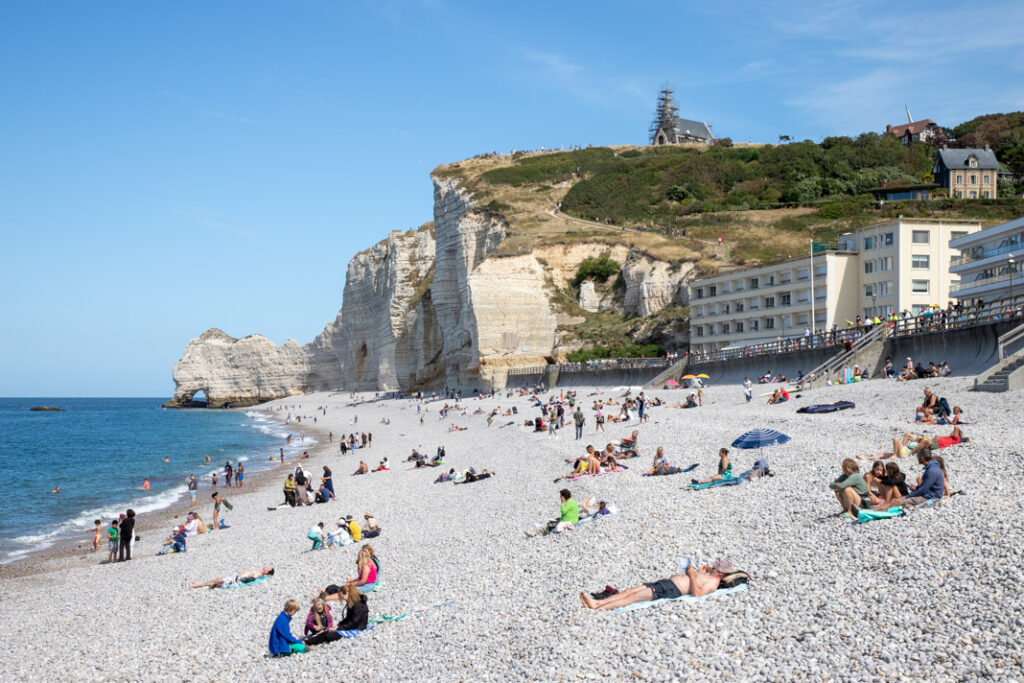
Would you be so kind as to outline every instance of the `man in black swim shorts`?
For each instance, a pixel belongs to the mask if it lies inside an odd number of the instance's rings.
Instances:
[[[668,578],[626,589],[621,592],[603,599],[595,599],[585,592],[581,592],[580,597],[585,607],[592,609],[601,609],[610,610],[636,603],[664,599],[672,599],[687,595],[697,597],[711,593],[718,589],[722,578],[734,572],[733,566],[727,559],[718,558],[713,564],[695,568],[692,564],[686,568],[686,574],[676,574]]]

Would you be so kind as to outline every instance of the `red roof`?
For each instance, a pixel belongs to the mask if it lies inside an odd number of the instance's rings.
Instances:
[[[903,124],[895,126],[887,126],[887,132],[891,132],[897,137],[904,137],[908,131],[913,135],[917,135],[930,126],[938,125],[930,119],[919,120],[907,124]]]

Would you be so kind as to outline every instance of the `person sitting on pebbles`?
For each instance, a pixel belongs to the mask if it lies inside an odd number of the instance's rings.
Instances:
[[[731,478],[733,477],[732,466],[728,456],[728,450],[725,448],[720,448],[719,455],[720,460],[717,474],[710,478],[702,481],[692,480],[692,484],[704,484]]]
[[[685,573],[675,574],[668,578],[629,588],[603,599],[595,599],[585,592],[580,593],[581,601],[586,608],[609,610],[627,606],[636,603],[665,599],[675,599],[687,594],[696,597],[709,594],[718,589],[723,578],[735,571],[732,564],[727,559],[718,558],[710,565],[703,566],[698,569],[691,564],[686,565]]]
[[[360,461],[359,467],[357,469],[353,474],[353,476],[358,475],[365,474],[369,472],[368,464],[364,461]]]
[[[342,586],[330,585],[315,598],[321,600],[336,600],[345,604],[345,614],[333,629],[329,627],[310,636],[304,641],[306,645],[317,645],[336,641],[345,637],[337,632],[354,631],[362,631],[367,629],[369,618],[369,612],[365,594],[352,583],[348,583]]]
[[[647,476],[658,476],[668,474],[677,468],[672,467],[668,462],[662,447],[658,447],[655,454],[652,468],[647,472]]]
[[[829,486],[833,491],[842,508],[841,517],[846,518],[855,518],[859,508],[871,508],[871,502],[870,492],[864,477],[860,474],[857,462],[849,457],[842,461],[842,474],[833,482]]]

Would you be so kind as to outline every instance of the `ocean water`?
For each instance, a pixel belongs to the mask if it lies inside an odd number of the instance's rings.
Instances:
[[[94,520],[101,518],[104,530],[111,520],[131,506],[141,516],[186,499],[187,474],[194,473],[199,481],[197,504],[205,509],[211,494],[210,474],[216,470],[222,487],[224,462],[244,463],[247,475],[269,467],[268,456],[285,447],[286,457],[314,444],[308,436],[302,444],[296,437],[288,447],[284,438],[292,431],[284,424],[253,413],[211,410],[164,410],[159,398],[0,398],[0,496],[4,510],[0,517],[0,564],[46,548],[64,538],[89,539]],[[28,408],[38,405],[61,406],[63,412],[31,412]],[[148,492],[141,487],[147,477],[151,485]],[[57,485],[61,488],[58,494],[49,493]],[[204,462],[207,452],[212,462]]]

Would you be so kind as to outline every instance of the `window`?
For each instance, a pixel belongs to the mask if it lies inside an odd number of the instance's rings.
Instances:
[[[913,316],[919,316],[931,307],[927,305],[916,304],[911,307],[911,311]]]
[[[929,293],[930,289],[930,284],[929,280],[912,280],[912,293],[925,294]]]
[[[956,289],[960,287],[961,281],[958,279],[954,280],[950,280],[950,285],[951,291]]]
[[[797,280],[805,280],[809,278],[809,269],[802,269],[797,271]]]
[[[875,237],[864,237],[864,250],[871,250],[875,248]]]
[[[866,319],[871,318],[873,315],[873,309],[869,307],[867,307],[863,309],[863,317]]]
[[[882,272],[887,272],[892,270],[892,263],[893,261],[891,256],[878,258],[877,261],[877,271]]]
[[[722,328],[722,333],[725,334],[729,334],[730,332],[730,324],[728,323],[723,323]]]
[[[750,279],[750,289],[758,289],[759,287],[759,282],[758,278],[755,277]]]
[[[977,192],[973,190],[972,189],[969,193],[969,198],[974,199],[978,198],[977,197]]]
[[[772,276],[768,276],[767,279],[766,286],[774,286],[775,284],[775,277],[773,274]]]
[[[870,274],[874,272],[874,265],[875,267],[874,261],[864,261],[864,274]]]
[[[722,312],[726,314],[730,312],[730,305],[726,303],[727,304],[723,304],[722,308]]]
[[[826,264],[821,266],[816,266],[814,270],[814,277],[817,278],[825,277],[827,272],[827,268]]]
[[[694,291],[697,299],[702,299],[703,297],[703,288],[698,288]]]
[[[876,296],[887,296],[891,294],[891,281],[884,281],[876,283]]]
[[[869,284],[864,284],[864,297],[869,298],[875,296],[875,287],[873,283]]]
[[[930,244],[930,231],[926,230],[912,230],[912,242],[915,244]]]
[[[765,308],[773,308],[775,305],[775,298],[773,297],[765,297]]]
[[[713,286],[709,286],[708,296],[713,297],[717,295],[717,286],[711,285]]]
[[[757,320],[752,320],[751,322],[750,320],[751,326],[751,330],[756,332],[759,328],[759,321]]]
[[[989,190],[984,190],[983,193],[983,197],[987,199],[990,198],[990,194]]]
[[[704,330],[703,326],[697,326],[695,329],[695,333],[697,337],[703,337],[704,335]]]
[[[978,161],[976,157],[972,156],[969,159],[969,164],[970,168],[977,168],[978,166]]]
[[[765,329],[774,329],[775,327],[775,319],[773,318],[766,318],[764,322],[765,324]]]
[[[956,198],[962,198],[963,196],[963,194],[961,190],[956,190],[955,194]]]
[[[744,332],[744,323],[740,321],[739,321],[737,322],[736,323],[736,333],[740,333]]]
[[[961,174],[957,174],[956,179],[956,184],[963,184],[963,175]]]
[[[965,231],[952,231],[951,234],[951,240],[954,240],[967,235],[969,233]]]
[[[736,303],[736,312],[743,312],[744,310],[744,303],[741,301],[737,302]]]
[[[709,334],[713,336],[714,335],[716,334],[716,326],[713,324],[708,326],[709,330]]]
[[[984,176],[983,174],[983,184],[988,185],[990,185],[990,176],[989,174],[985,174]]]
[[[786,306],[791,305],[791,293],[785,293],[780,295],[781,301],[781,305]]]
[[[926,269],[930,268],[930,255],[912,255],[912,268],[917,269]]]
[[[971,173],[970,178],[970,184],[977,184],[977,175]]]
[[[884,246],[892,246],[894,243],[894,232],[889,232],[884,234]]]

